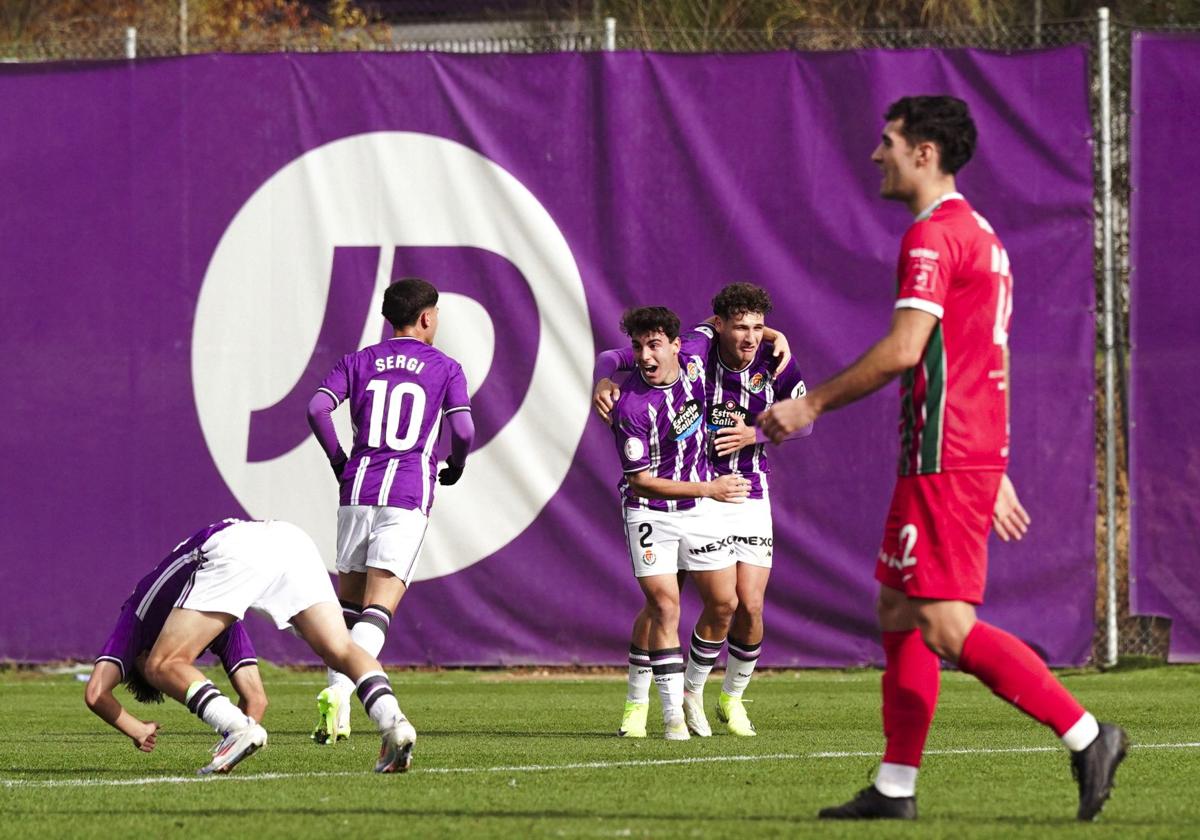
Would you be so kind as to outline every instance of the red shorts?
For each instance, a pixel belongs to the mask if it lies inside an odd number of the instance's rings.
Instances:
[[[898,477],[876,566],[875,578],[882,584],[903,592],[910,597],[940,600],[957,600],[981,605],[986,582],[987,542],[995,501],[1003,474],[999,471],[950,471],[937,474]]]

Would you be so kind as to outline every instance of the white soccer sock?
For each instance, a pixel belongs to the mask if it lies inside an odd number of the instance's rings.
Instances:
[[[376,605],[372,605],[364,609],[359,619],[355,624],[350,634],[353,641],[360,647],[373,657],[377,658],[385,642],[387,629],[390,624],[390,616],[385,609]]]
[[[690,644],[685,674],[685,690],[691,693],[699,695],[703,693],[706,682],[715,664],[725,640],[714,641],[703,639],[697,632],[693,631]]]
[[[395,697],[386,674],[381,671],[374,671],[363,675],[358,682],[356,691],[366,710],[368,715],[380,731],[388,729],[404,716]]]
[[[912,766],[886,762],[882,762],[874,782],[875,788],[884,795],[890,797],[910,797],[915,795],[915,787],[919,768]]]
[[[726,664],[726,671],[723,683],[723,692],[733,697],[741,697],[749,682],[761,652],[761,642],[751,645],[743,643],[730,636],[728,640],[728,654]]]
[[[1070,751],[1077,752],[1087,748],[1099,736],[1099,729],[1097,720],[1091,713],[1085,712],[1083,716],[1066,732],[1060,737],[1063,743]]]
[[[649,703],[649,691],[653,675],[648,652],[631,644],[629,651],[629,663],[627,701],[637,703]]]
[[[669,673],[665,674],[655,674],[653,678],[658,688],[665,718],[681,715],[682,709],[684,686],[684,678],[682,673]]]
[[[233,730],[249,725],[252,721],[208,680],[193,682],[187,692],[185,699],[188,709],[199,717],[219,734],[223,735]]]

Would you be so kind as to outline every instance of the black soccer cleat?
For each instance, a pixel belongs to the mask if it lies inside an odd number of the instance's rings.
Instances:
[[[822,819],[894,819],[915,820],[917,816],[916,797],[889,797],[881,793],[872,785],[863,789],[851,800],[842,805],[821,809],[817,816]]]
[[[1087,748],[1071,754],[1072,773],[1079,785],[1079,804],[1077,818],[1082,821],[1091,821],[1097,817],[1112,791],[1116,769],[1126,755],[1129,744],[1127,733],[1116,724],[1100,723],[1098,736]]]

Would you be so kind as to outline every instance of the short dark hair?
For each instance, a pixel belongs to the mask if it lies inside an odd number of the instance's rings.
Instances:
[[[437,304],[439,297],[437,289],[429,283],[419,278],[409,277],[395,282],[388,287],[383,298],[382,314],[395,329],[401,329],[415,324],[421,312]]]
[[[162,703],[164,699],[162,691],[152,686],[141,672],[137,665],[131,666],[123,681],[123,683],[134,696],[139,703]]]
[[[638,336],[661,331],[671,341],[678,337],[680,332],[680,318],[668,308],[660,306],[648,306],[637,308],[630,308],[624,312],[621,321],[621,328],[624,333],[632,338]]]
[[[905,96],[892,104],[885,113],[885,121],[903,120],[900,132],[911,145],[921,142],[934,142],[939,148],[940,169],[945,173],[953,175],[971,159],[977,139],[977,131],[966,102],[953,96],[944,95],[932,96]]]
[[[766,316],[772,309],[771,298],[765,289],[747,282],[736,282],[725,286],[712,298],[712,308],[714,314],[724,319],[730,319],[746,313],[758,313]]]

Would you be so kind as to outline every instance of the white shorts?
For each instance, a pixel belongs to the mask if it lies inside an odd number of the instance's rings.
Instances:
[[[693,572],[715,571],[733,566],[737,562],[730,548],[730,530],[727,509],[740,506],[701,498],[695,507],[689,510],[673,512],[623,508],[627,543],[635,577],[673,574],[681,570]]]
[[[727,520],[730,524],[733,540],[730,546],[737,562],[767,568],[772,568],[773,540],[773,524],[769,499],[747,499],[743,504],[729,505],[730,510]]]
[[[418,510],[386,506],[356,505],[339,507],[338,514],[336,567],[339,573],[365,572],[368,567],[389,571],[408,586],[415,571],[429,519]]]
[[[242,522],[223,529],[207,540],[201,548],[204,559],[194,576],[191,588],[183,594],[176,606],[193,610],[224,613],[243,619],[248,608],[270,617],[278,629],[287,629],[292,617],[315,604],[326,602],[337,604],[336,595],[318,550],[312,539],[299,527],[284,521]]]

